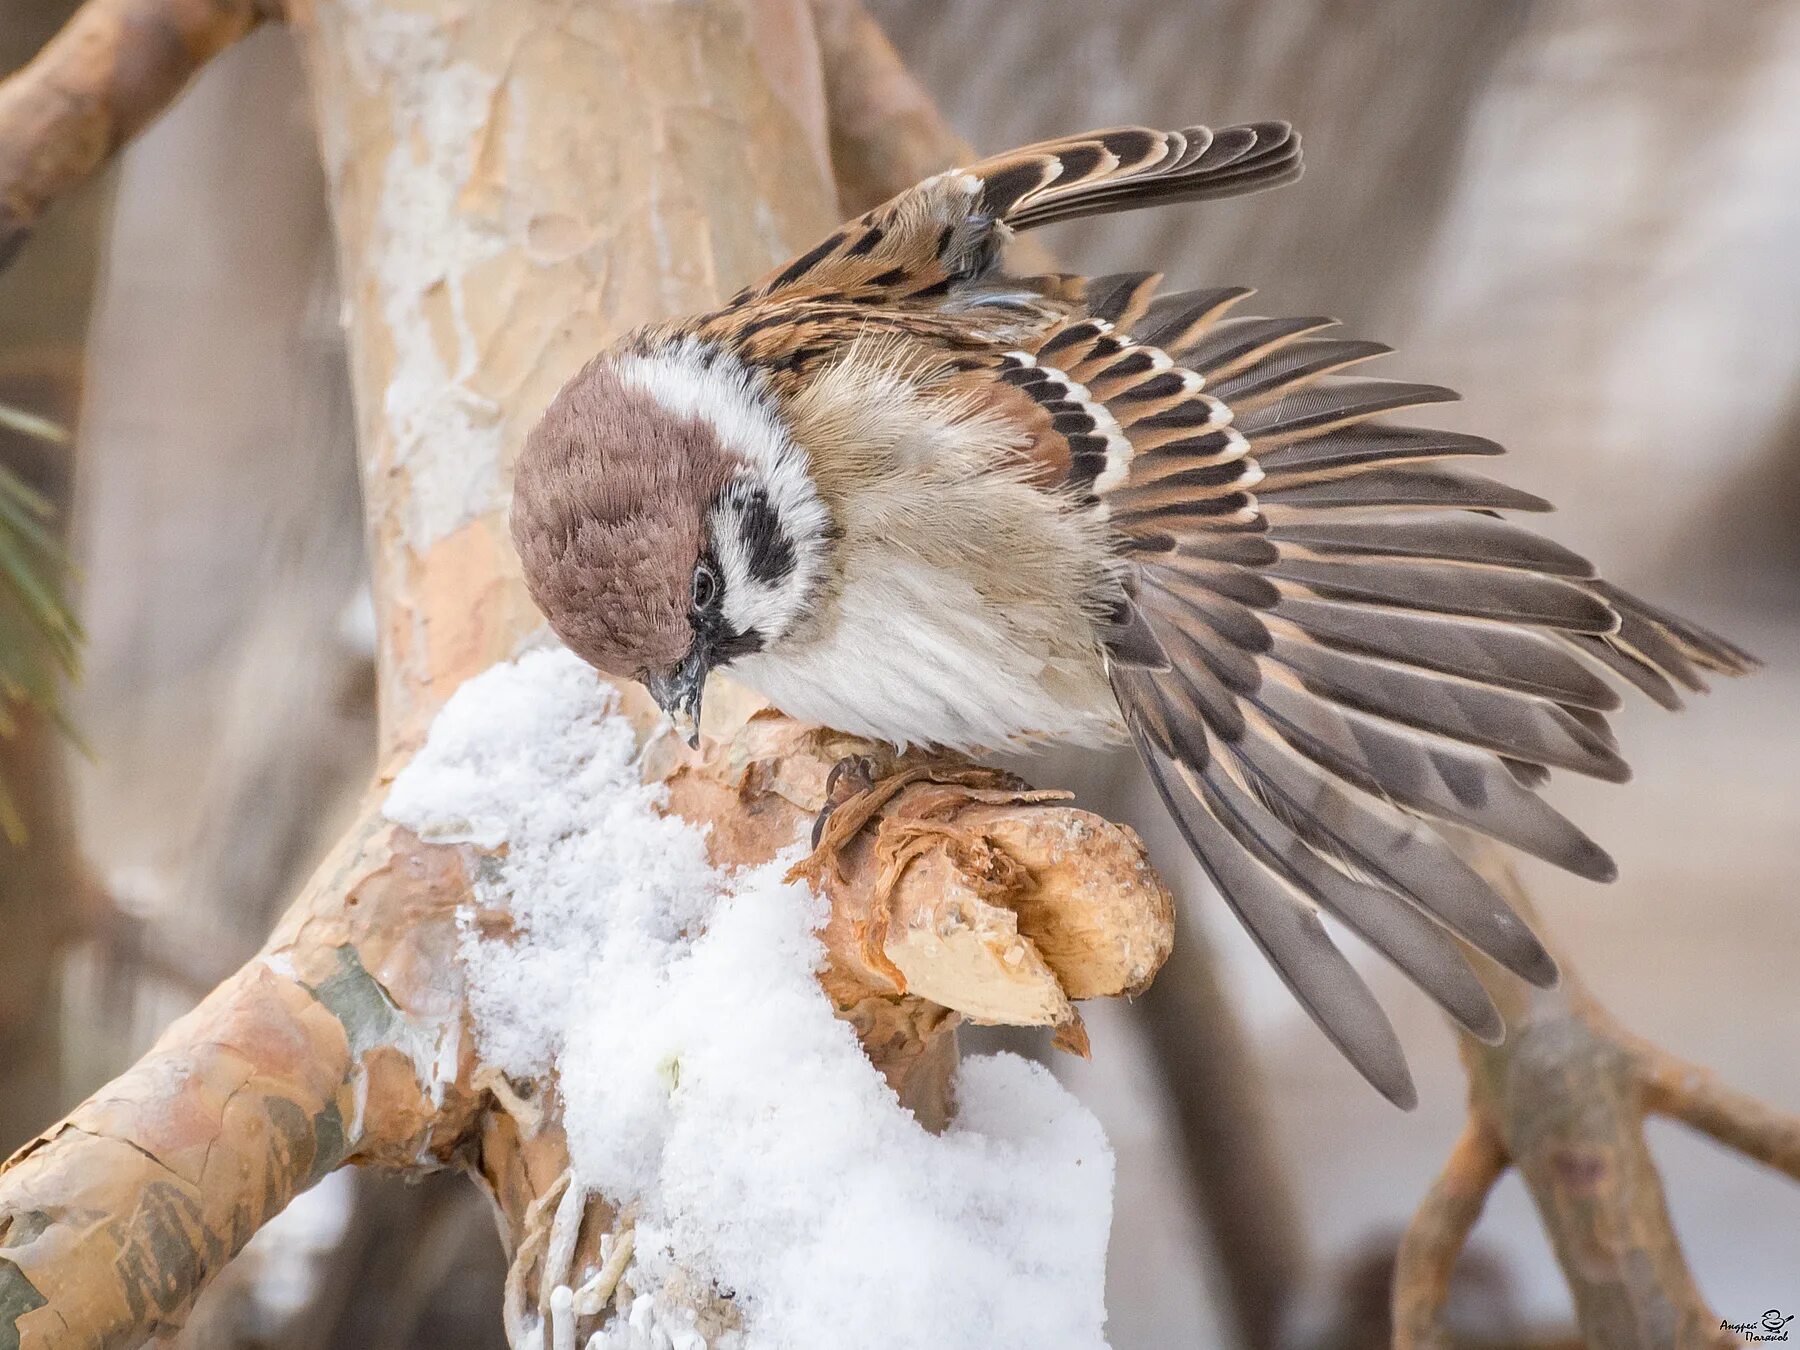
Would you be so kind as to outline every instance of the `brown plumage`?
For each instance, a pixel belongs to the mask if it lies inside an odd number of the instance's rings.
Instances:
[[[1604,716],[1618,703],[1609,672],[1671,706],[1707,672],[1740,673],[1753,663],[1738,649],[1599,580],[1588,562],[1497,514],[1545,510],[1542,500],[1451,466],[1500,451],[1476,436],[1389,425],[1384,418],[1454,397],[1448,390],[1360,373],[1386,347],[1336,335],[1329,320],[1237,317],[1242,287],[1159,294],[1157,275],[1008,277],[999,262],[1012,231],[1076,216],[1225,195],[1287,182],[1299,172],[1299,139],[1281,122],[1211,130],[1116,129],[1034,146],[935,177],[848,225],[714,312],[633,334],[569,384],[525,450],[514,527],[534,594],[570,646],[613,673],[641,673],[672,713],[695,714],[706,670],[725,665],[795,715],[890,740],[964,747],[1130,738],[1197,857],[1302,1003],[1363,1074],[1392,1100],[1410,1105],[1414,1092],[1392,1028],[1317,916],[1328,912],[1394,961],[1477,1037],[1504,1031],[1454,937],[1538,984],[1556,979],[1543,946],[1430,825],[1468,826],[1593,879],[1611,878],[1611,859],[1534,793],[1553,768],[1619,781],[1627,772]]]

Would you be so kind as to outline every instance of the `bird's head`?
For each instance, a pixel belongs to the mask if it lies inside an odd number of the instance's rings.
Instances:
[[[511,523],[529,591],[559,637],[576,653],[607,674],[641,680],[691,743],[696,740],[702,693],[708,672],[780,642],[805,618],[819,591],[832,531],[829,516],[812,486],[805,460],[741,367],[723,356],[686,345],[655,355],[602,356],[564,387],[528,438],[517,467]]]

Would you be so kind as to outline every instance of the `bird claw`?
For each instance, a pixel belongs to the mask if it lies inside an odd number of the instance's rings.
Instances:
[[[816,817],[811,834],[810,848],[818,849],[828,822],[838,808],[861,793],[869,791],[875,786],[880,766],[875,755],[857,754],[838,759],[829,772],[825,784],[825,804]]]
[[[903,766],[890,755],[856,754],[839,759],[828,773],[825,789],[826,801],[815,819],[811,835],[811,852],[788,872],[789,880],[804,879],[816,883],[828,875],[834,880],[842,881],[841,854],[859,832],[899,791],[926,774],[924,765]]]
[[[811,838],[811,852],[788,872],[789,880],[803,879],[816,883],[826,876],[843,881],[842,854],[861,831],[907,788],[920,782],[953,786],[973,799],[1008,800],[1057,800],[1068,794],[1032,792],[1006,773],[927,752],[915,751],[897,756],[890,751],[851,755],[837,761],[826,778],[826,801],[815,820]]]

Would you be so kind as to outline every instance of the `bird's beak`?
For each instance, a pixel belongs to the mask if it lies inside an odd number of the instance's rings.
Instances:
[[[653,698],[672,721],[678,734],[692,747],[697,747],[699,740],[702,695],[709,668],[707,654],[697,641],[689,654],[675,667],[651,673],[646,680],[646,685]]]

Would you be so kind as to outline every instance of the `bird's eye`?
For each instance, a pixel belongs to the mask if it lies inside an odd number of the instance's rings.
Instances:
[[[711,608],[718,598],[719,584],[717,575],[711,564],[703,560],[696,567],[691,580],[691,602],[694,610],[702,612]]]

